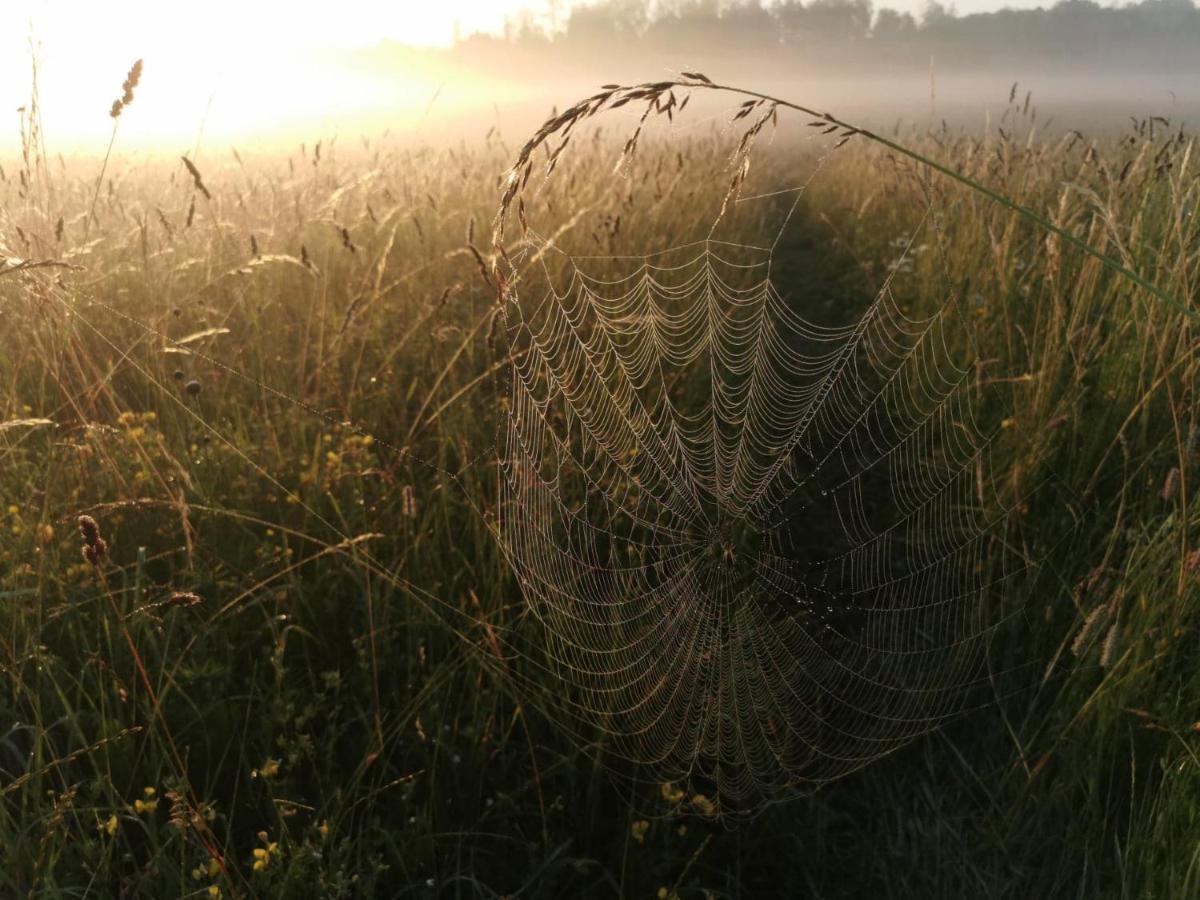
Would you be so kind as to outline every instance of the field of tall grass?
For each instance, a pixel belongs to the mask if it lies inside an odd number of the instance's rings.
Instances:
[[[526,135],[489,133],[472,146],[415,148],[386,140],[311,144],[271,156],[209,150],[183,164],[115,152],[98,182],[98,162],[45,158],[34,134],[0,181],[0,888],[3,896],[256,897],[1200,897],[1200,515],[1192,499],[1198,471],[1197,314],[1200,310],[1200,165],[1194,136],[1154,120],[1113,135],[1041,134],[1018,104],[990,135],[908,131],[895,140],[1026,207],[1150,284],[1173,305],[1029,219],[861,136],[828,153],[776,255],[779,287],[809,316],[842,320],[862,309],[890,272],[898,299],[916,315],[937,311],[951,292],[972,304],[958,338],[981,350],[975,378],[1004,392],[1005,465],[1013,483],[1051,473],[1069,499],[1025,511],[1038,574],[989,648],[989,666],[1022,678],[970,704],[973,711],[858,773],[740,823],[720,822],[695,786],[655,783],[608,753],[603,734],[561,728],[553,681],[535,658],[540,635],[496,539],[496,442],[507,376],[491,234],[506,171]],[[527,214],[599,254],[676,244],[706,228],[728,182],[729,135],[718,128],[648,139],[623,175],[612,171],[626,133],[579,134]],[[807,178],[813,151],[783,140],[755,157],[761,192]],[[752,244],[780,211],[768,201],[730,214],[728,233]],[[933,226],[940,250],[897,262],[897,241]]]

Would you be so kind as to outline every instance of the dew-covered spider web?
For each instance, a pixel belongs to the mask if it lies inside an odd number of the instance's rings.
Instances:
[[[918,319],[903,310],[888,278],[862,311],[842,324],[820,324],[805,315],[803,287],[783,290],[772,278],[780,245],[752,246],[708,237],[640,255],[573,256],[530,233],[521,281],[509,290],[503,314],[514,363],[498,449],[500,472],[499,533],[560,682],[563,709],[603,733],[616,754],[648,768],[657,780],[707,784],[725,812],[740,813],[839,778],[891,752],[960,713],[983,679],[988,638],[1003,617],[996,597],[1028,563],[1005,547],[1011,507],[994,488],[990,431],[976,421],[977,383],[971,363],[949,347],[946,309]]]

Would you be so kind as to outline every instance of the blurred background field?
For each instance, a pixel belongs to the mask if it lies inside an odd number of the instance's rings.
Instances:
[[[555,683],[505,644],[539,639],[495,538],[495,449],[507,378],[490,239],[504,172],[528,134],[523,125],[486,121],[461,140],[326,137],[267,151],[208,148],[191,160],[116,152],[98,182],[99,160],[48,154],[30,116],[0,187],[0,893],[13,896],[1184,897],[1200,895],[1200,515],[1193,500],[1200,436],[1195,317],[1200,289],[1200,182],[1195,137],[1177,121],[1144,117],[1093,133],[1039,128],[1036,107],[1014,92],[986,134],[919,120],[896,138],[1041,214],[1178,300],[1177,310],[1016,215],[858,138],[837,149],[782,139],[755,156],[759,188],[793,186],[825,156],[779,258],[780,289],[814,317],[854,315],[888,275],[914,315],[937,310],[951,290],[973,304],[960,339],[985,351],[976,377],[1006,391],[1005,458],[1014,482],[1050,470],[1072,501],[1032,511],[1028,539],[1044,552],[1021,614],[995,636],[988,665],[1026,673],[1016,689],[978,698],[974,712],[852,776],[731,828],[711,817],[711,800],[687,785],[649,783],[606,753],[602,734],[566,734],[554,717]],[[527,213],[600,254],[677,243],[705,227],[728,179],[730,132],[700,111],[699,122],[648,141],[625,174],[612,174],[627,129],[620,120],[589,125]],[[734,238],[752,243],[780,214],[767,202],[733,216]],[[942,252],[900,260],[899,246],[934,214]],[[82,557],[78,516],[94,517],[108,548],[100,567]]]

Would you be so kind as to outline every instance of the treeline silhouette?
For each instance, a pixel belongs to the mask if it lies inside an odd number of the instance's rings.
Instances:
[[[1150,0],[1123,6],[1102,6],[1092,0],[1065,0],[1052,7],[957,16],[952,9],[932,1],[920,17],[886,8],[875,10],[869,0],[788,0],[764,6],[759,0],[668,0],[651,11],[643,0],[605,0],[573,9],[551,25],[530,18],[512,22],[503,36],[473,35],[457,42],[454,54],[470,64],[502,63],[518,70],[532,70],[550,60],[584,66],[610,64],[632,58],[663,60],[735,60],[748,67],[786,66],[790,72],[834,69],[878,72],[936,64],[940,70],[1017,70],[1034,63],[1040,70],[1167,73],[1200,73],[1200,9],[1190,0]]]

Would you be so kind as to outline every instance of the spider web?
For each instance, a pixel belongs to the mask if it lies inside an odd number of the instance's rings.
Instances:
[[[522,278],[505,292],[502,321],[509,348],[508,400],[498,439],[498,536],[545,642],[535,650],[558,674],[556,712],[605,736],[607,748],[665,781],[684,781],[716,795],[722,815],[748,813],[854,772],[960,714],[982,681],[987,642],[1006,615],[996,599],[1030,564],[1009,548],[1012,499],[993,478],[992,437],[974,416],[979,406],[971,361],[952,349],[953,302],[923,320],[905,313],[888,280],[853,321],[831,326],[806,317],[773,279],[780,236],[768,247],[706,238],[635,256],[574,256],[532,231],[519,258]],[[198,352],[196,356],[332,423],[329,415]],[[167,343],[168,335],[93,298],[92,303]],[[458,478],[405,448],[387,446],[439,477]],[[413,598],[454,613],[435,593],[405,583]],[[506,648],[533,654],[516,628],[502,635]]]
[[[993,486],[990,439],[973,415],[971,368],[948,349],[946,310],[922,320],[904,314],[888,281],[861,315],[843,326],[820,325],[800,314],[772,281],[773,249],[709,239],[638,257],[575,257],[535,240],[534,266],[508,295],[503,314],[513,355],[509,400],[498,444],[500,476],[499,536],[532,612],[543,625],[544,653],[559,676],[564,710],[603,732],[618,755],[651,768],[655,778],[711,786],[724,813],[752,812],[766,802],[812,789],[875,761],[959,713],[979,680],[988,638],[1003,617],[995,605],[998,587],[1026,567],[1004,549],[1010,512]]]

